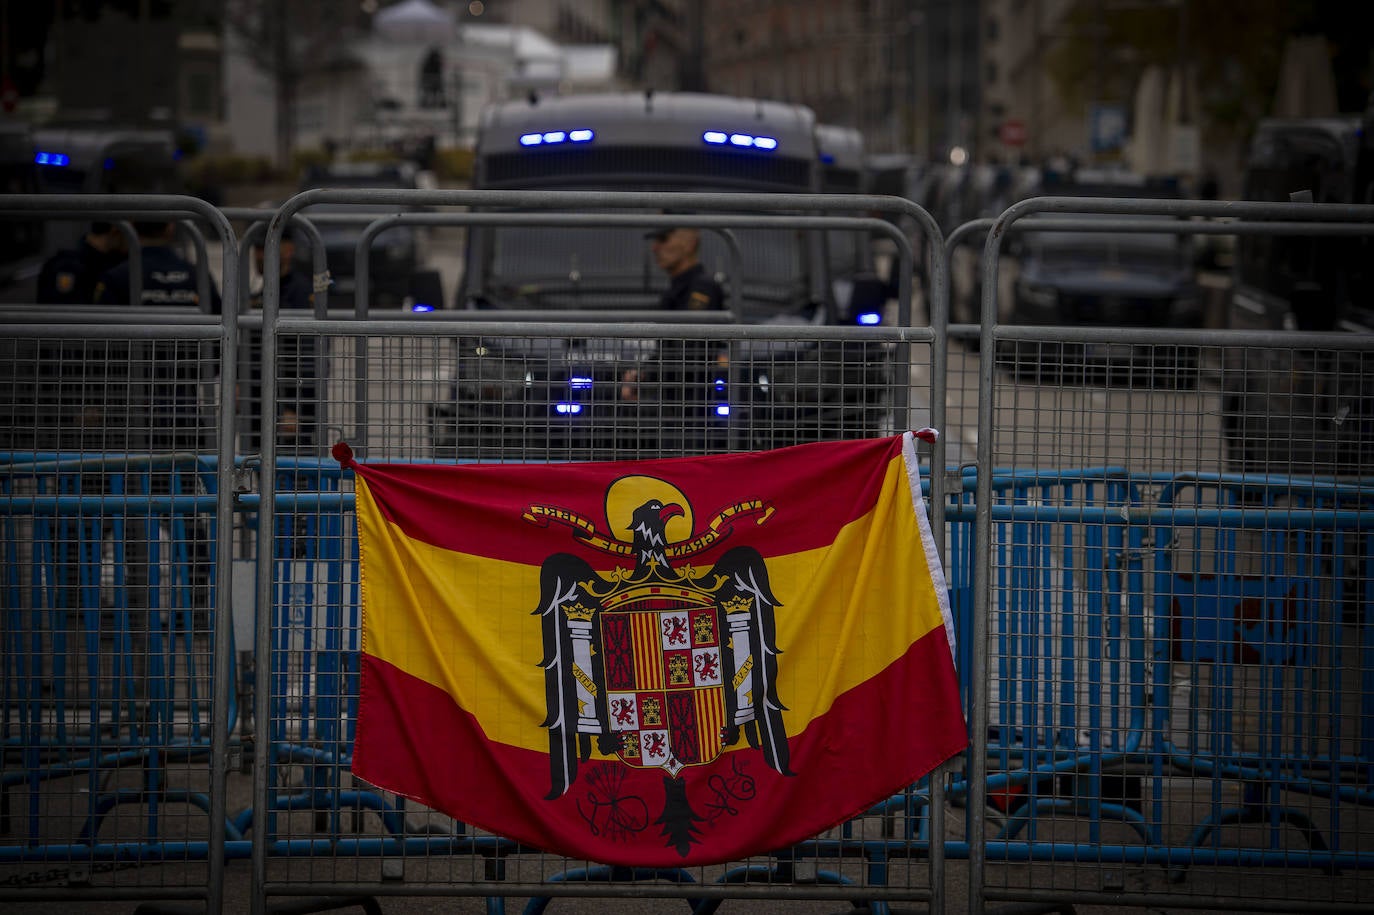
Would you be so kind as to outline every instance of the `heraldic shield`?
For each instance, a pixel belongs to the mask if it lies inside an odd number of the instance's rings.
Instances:
[[[713,595],[685,580],[677,587],[661,585],[631,586],[603,598],[601,629],[610,730],[621,737],[617,754],[627,764],[638,767],[661,767],[674,776],[684,767],[712,761],[721,752],[721,735],[726,723],[721,674],[721,649]]]
[[[614,528],[619,513],[627,523],[628,540],[601,536],[592,522],[551,505],[530,505],[525,518],[539,525],[566,524],[588,548],[627,560],[627,565],[598,573],[583,556],[557,552],[542,563],[538,613],[543,619],[548,714],[544,724],[550,735],[551,800],[563,796],[577,778],[578,765],[590,759],[594,737],[597,752],[629,767],[664,771],[664,812],[658,819],[670,846],[687,855],[697,820],[681,776],[684,769],[711,763],[743,738],[778,773],[789,776],[787,739],[776,689],[777,659],[773,610],[778,606],[762,555],[753,547],[737,546],[725,551],[710,568],[675,562],[718,546],[741,515],[763,524],[772,510],[760,501],[735,504],[721,510],[700,535],[691,536],[690,508],[675,487],[665,481],[641,477],[617,481],[607,492],[607,516]],[[625,492],[660,494],[616,507]],[[678,530],[690,536],[670,542],[669,522],[686,518]]]

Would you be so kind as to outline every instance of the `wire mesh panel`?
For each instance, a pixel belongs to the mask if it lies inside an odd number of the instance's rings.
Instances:
[[[1371,451],[1366,338],[1103,328],[999,327],[979,356],[994,361],[980,416],[993,439],[978,443],[991,460],[986,546],[988,619],[979,644],[988,678],[976,723],[986,722],[985,780],[970,793],[986,805],[970,811],[971,823],[987,825],[982,898],[1291,910],[1356,909],[1368,892],[1374,837],[1368,806],[1369,652],[1369,479],[1363,456]]]
[[[241,524],[256,525],[255,499],[274,498],[270,655],[265,660],[270,691],[268,720],[252,730],[270,742],[264,792],[234,814],[236,828],[266,849],[268,894],[321,894],[446,892],[491,897],[493,907],[518,897],[541,909],[549,897],[567,895],[651,895],[701,897],[704,911],[730,896],[753,894],[849,901],[925,898],[930,893],[928,787],[914,784],[870,811],[809,841],[753,859],[714,866],[655,870],[607,867],[525,847],[358,780],[349,773],[358,702],[358,573],[352,474],[317,453],[322,443],[282,445],[273,481],[258,480],[261,495],[244,497]],[[278,336],[330,354],[321,424],[372,462],[555,462],[719,453],[890,433],[904,425],[890,397],[900,330],[836,328],[822,334],[735,326],[626,325],[549,325],[515,321],[437,321],[417,330],[414,322],[290,322]],[[751,797],[751,780],[720,784],[706,817],[732,811]],[[609,811],[604,829],[646,827],[628,807]],[[915,346],[915,360],[928,362],[929,350]]]
[[[217,325],[108,328],[99,333],[59,322],[44,330],[8,328],[0,344],[0,502],[3,653],[0,657],[0,721],[4,742],[4,778],[0,806],[0,892],[67,891],[148,896],[203,896],[210,879],[210,835],[232,833],[229,823],[210,823],[212,785],[209,762],[215,717],[231,710],[215,707],[213,626],[217,609],[215,566],[217,478]]]

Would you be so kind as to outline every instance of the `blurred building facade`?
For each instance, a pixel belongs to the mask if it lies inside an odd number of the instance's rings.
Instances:
[[[7,4],[3,54],[6,79],[14,77],[12,102],[5,109],[28,121],[175,127],[195,135],[202,143],[222,130],[224,115],[222,75],[222,16],[224,0],[143,0],[139,2],[95,2],[91,0],[70,0],[58,3]]]
[[[873,152],[912,152],[925,157],[945,156],[953,146],[970,148],[976,144],[979,120],[981,11],[986,0],[863,0],[842,4],[817,0],[706,0],[702,4],[702,67],[709,90],[782,99],[812,106],[820,121],[858,128]]]
[[[1265,89],[1233,126],[1225,148],[1209,139],[1199,102],[1217,89],[1189,67],[1180,39],[1178,61],[1131,59],[1138,50],[1098,39],[1105,19],[1139,8],[1202,21],[1209,7],[1200,0],[668,0],[53,0],[7,5],[0,98],[11,117],[34,122],[76,120],[177,127],[211,146],[282,156],[276,138],[291,137],[298,145],[426,130],[453,144],[467,142],[484,103],[522,93],[631,88],[706,90],[792,101],[812,106],[821,121],[860,130],[871,153],[904,153],[925,161],[1014,162],[1063,155],[1082,161],[1120,161],[1148,171],[1224,170],[1256,118],[1269,114],[1312,116],[1351,106],[1349,87],[1369,84],[1369,58],[1350,28],[1338,2],[1313,2],[1311,14],[1274,27],[1261,43],[1288,51],[1254,55],[1277,85],[1271,98]],[[1050,75],[1053,57],[1068,45],[1098,61],[1071,84],[1079,97],[1067,100]],[[406,16],[441,17],[441,29],[421,24],[412,36],[384,35],[373,24]]]
[[[491,14],[488,7],[475,16],[476,4],[448,4],[431,0],[400,0],[364,17],[361,27],[339,35],[294,80],[293,145],[299,149],[371,147],[429,139],[442,146],[471,145],[482,108],[489,103],[527,94],[601,90],[616,85],[616,52],[609,43],[560,43],[503,7],[504,15]],[[272,114],[282,102],[273,75],[241,37],[232,36],[227,65],[229,118],[236,153],[271,155],[283,126]],[[534,20],[561,22],[584,40],[602,32],[545,5],[527,9],[542,14]]]

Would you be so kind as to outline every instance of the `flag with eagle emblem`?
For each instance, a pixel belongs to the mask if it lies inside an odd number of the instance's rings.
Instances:
[[[485,830],[555,853],[616,865],[654,867],[717,863],[777,850],[826,831],[911,784],[968,745],[954,666],[947,590],[923,504],[913,435],[811,444],[763,452],[641,461],[531,465],[394,465],[357,463],[343,444],[334,454],[355,472],[363,612],[360,698],[352,772],[362,779]]]

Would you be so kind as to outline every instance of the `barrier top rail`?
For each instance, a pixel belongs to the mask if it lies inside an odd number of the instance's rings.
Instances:
[[[313,189],[293,196],[281,206],[268,229],[268,270],[275,280],[280,265],[274,267],[272,255],[286,221],[308,206],[325,203],[368,204],[390,204],[420,206],[515,207],[585,211],[592,208],[661,210],[683,208],[716,211],[782,211],[803,210],[842,214],[868,211],[889,212],[910,217],[930,241],[933,260],[943,237],[937,222],[922,208],[905,198],[873,195],[737,193],[537,191],[367,189]],[[945,273],[937,269],[932,277],[932,293],[937,304],[944,293]],[[269,281],[263,308],[277,299]]]
[[[366,317],[368,310],[366,291],[370,274],[370,259],[367,255],[376,236],[387,229],[399,225],[432,226],[436,225],[550,227],[567,227],[641,224],[624,222],[625,216],[611,217],[595,214],[483,213],[454,213],[406,212],[380,216],[371,215],[356,243],[354,258],[356,269],[355,312],[361,317]],[[727,228],[721,228],[718,221],[703,227],[721,236],[729,250],[730,270],[727,276],[729,310],[736,320],[741,312],[739,306],[741,299],[740,282],[742,254],[736,235]],[[661,225],[671,217],[662,216],[653,225]],[[323,214],[338,216],[347,214]]]
[[[1173,225],[1163,226],[1148,213],[1144,220],[1137,215],[1121,219],[1087,219],[1068,217],[1038,216],[1020,220],[1007,227],[1010,232],[1044,231],[1082,232],[1092,231],[1151,234],[1184,232],[1188,234],[1227,235],[1295,234],[1319,236],[1359,235],[1368,233],[1358,225],[1340,222],[1318,223],[1294,221],[1248,221],[1227,216],[1224,221],[1181,223],[1186,229]],[[986,232],[996,224],[998,217],[981,217],[961,224],[950,231],[944,240],[947,253],[974,235]]]
[[[364,229],[356,244],[355,259],[357,278],[354,309],[361,318],[368,314],[366,290],[370,267],[366,253],[377,234],[394,225],[439,225],[591,228],[605,226],[651,228],[667,224],[713,230],[723,235],[731,251],[729,303],[737,320],[740,313],[742,255],[732,228],[784,228],[849,229],[887,235],[896,243],[902,268],[899,272],[899,284],[906,284],[905,293],[899,288],[899,325],[910,325],[910,276],[913,259],[909,240],[890,222],[873,218],[849,217],[751,216],[672,214],[502,213],[399,213],[377,218]]]

